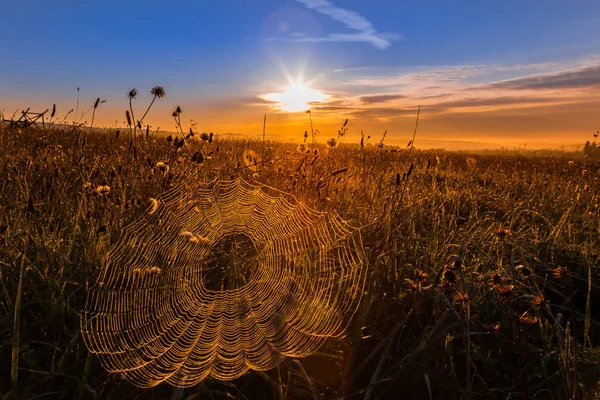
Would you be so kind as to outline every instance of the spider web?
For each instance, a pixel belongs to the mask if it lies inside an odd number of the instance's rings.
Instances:
[[[88,349],[97,355],[107,371],[121,374],[138,387],[152,387],[164,381],[177,386],[191,386],[210,376],[220,380],[233,380],[251,369],[263,371],[274,368],[287,357],[305,357],[316,351],[328,337],[341,335],[355,310],[363,290],[365,273],[360,232],[346,223],[335,213],[319,213],[271,187],[252,185],[239,179],[231,181],[215,181],[190,188],[177,187],[161,195],[146,215],[126,228],[122,238],[109,253],[96,283],[88,292],[82,334]]]

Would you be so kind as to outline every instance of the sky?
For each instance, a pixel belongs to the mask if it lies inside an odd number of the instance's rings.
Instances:
[[[96,111],[94,125],[125,128],[125,112],[129,107],[128,92],[135,87],[139,93],[132,102],[136,116],[142,115],[152,100],[150,89],[156,85],[164,86],[166,97],[157,100],[143,122],[153,129],[176,131],[172,111],[180,105],[183,130],[244,134],[254,137],[262,134],[265,113],[267,138],[299,142],[312,121],[319,141],[337,136],[338,129],[348,119],[347,141],[359,141],[361,130],[377,143],[386,130],[386,144],[404,145],[411,139],[419,105],[420,115],[416,146],[424,148],[473,149],[494,148],[549,148],[582,146],[600,127],[600,0],[411,1],[395,0],[325,0],[195,1],[160,2],[154,1],[0,0],[0,109],[8,119],[19,109],[42,111],[56,104],[59,121],[69,113],[67,121],[89,122],[96,97],[105,100]]]

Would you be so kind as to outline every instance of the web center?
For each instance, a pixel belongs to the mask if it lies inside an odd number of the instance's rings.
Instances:
[[[251,239],[246,235],[241,233],[225,235],[214,244],[208,256],[203,260],[202,267],[202,282],[206,290],[217,291],[228,291],[241,288],[249,282],[256,272],[258,264],[257,256],[258,252]]]

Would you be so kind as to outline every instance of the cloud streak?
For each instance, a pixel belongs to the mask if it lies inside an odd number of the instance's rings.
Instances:
[[[401,68],[382,68],[374,67],[336,71],[339,86],[336,97],[331,99],[337,102],[335,109],[327,102],[317,109],[332,116],[336,111],[349,118],[370,121],[389,122],[413,116],[417,106],[421,105],[421,111],[429,117],[447,115],[490,115],[502,112],[526,112],[547,107],[569,107],[573,104],[583,105],[600,101],[600,95],[594,93],[600,85],[600,62],[586,60],[562,64],[500,65],[467,65]]]
[[[492,88],[499,89],[522,90],[536,90],[565,89],[591,87],[600,85],[600,65],[594,65],[585,67],[553,73],[536,75],[491,83],[482,87],[482,89],[486,89]]]
[[[368,95],[362,96],[360,97],[360,101],[364,104],[370,104],[386,102],[403,98],[407,97],[403,95],[384,94],[382,95]]]
[[[297,37],[292,40],[302,42],[362,42],[369,43],[379,49],[385,49],[391,46],[391,41],[400,39],[401,35],[394,33],[382,33],[378,32],[370,21],[357,12],[341,8],[326,0],[296,0],[300,3],[304,5],[309,9],[329,17],[334,20],[343,24],[347,28],[356,31],[351,33],[335,33],[320,37]]]

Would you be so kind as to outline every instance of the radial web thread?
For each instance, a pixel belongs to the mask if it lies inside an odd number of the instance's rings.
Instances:
[[[287,357],[305,357],[316,351],[328,337],[341,335],[357,306],[364,287],[365,273],[360,232],[343,221],[337,214],[316,212],[290,196],[269,187],[252,185],[240,179],[232,181],[215,181],[190,188],[177,187],[161,195],[148,213],[125,229],[123,236],[109,253],[95,285],[89,290],[82,326],[82,333],[88,349],[97,355],[107,371],[123,374],[125,378],[140,387],[150,387],[164,381],[177,386],[191,386],[210,376],[222,380],[233,380],[251,369],[265,371],[275,367]]]

